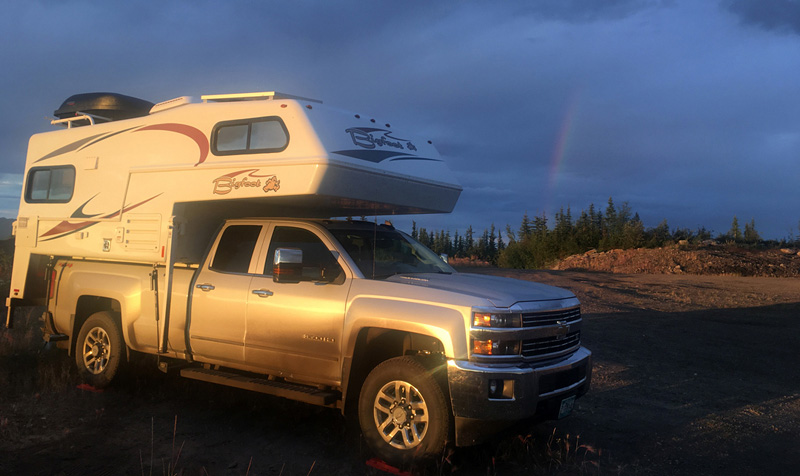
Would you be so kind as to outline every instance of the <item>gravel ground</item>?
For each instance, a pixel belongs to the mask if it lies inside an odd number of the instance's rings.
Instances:
[[[797,474],[800,467],[800,379],[800,278],[626,274],[579,271],[523,271],[482,268],[469,271],[540,281],[573,290],[583,302],[584,319],[583,343],[594,352],[593,387],[567,419],[519,429],[478,447],[457,450],[436,465],[415,470],[419,474],[508,475],[555,474]],[[137,358],[117,385],[98,393],[80,388],[73,365],[64,352],[42,346],[33,314],[10,331],[0,327],[0,474],[95,475],[138,474],[235,475],[385,475],[365,463],[369,457],[353,424],[335,411],[160,374],[151,358]]]

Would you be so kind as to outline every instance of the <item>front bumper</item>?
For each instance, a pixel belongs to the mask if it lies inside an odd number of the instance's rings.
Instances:
[[[540,365],[529,363],[510,365],[483,365],[464,361],[448,360],[448,378],[450,394],[456,429],[456,446],[466,446],[477,444],[493,433],[524,419],[537,418],[543,420],[558,418],[561,401],[572,396],[579,397],[589,390],[591,378],[591,351],[583,347],[565,359]],[[491,380],[502,389],[492,394],[489,389]]]

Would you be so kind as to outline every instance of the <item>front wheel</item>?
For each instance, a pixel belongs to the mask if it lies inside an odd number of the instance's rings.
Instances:
[[[442,389],[430,371],[414,358],[406,356],[387,360],[373,369],[367,377],[361,391],[358,410],[361,429],[368,446],[383,460],[399,466],[416,459],[425,460],[441,454],[447,442],[449,430],[449,409]]]
[[[119,328],[110,312],[97,312],[89,317],[82,326],[76,342],[75,354],[76,364],[80,375],[83,380],[94,387],[103,388],[109,385],[120,368],[123,356],[123,340]]]

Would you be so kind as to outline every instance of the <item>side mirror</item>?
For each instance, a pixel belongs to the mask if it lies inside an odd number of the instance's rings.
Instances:
[[[439,255],[440,259],[446,263],[449,263],[449,257],[447,254],[443,253]]]
[[[302,250],[294,248],[279,248],[275,250],[273,268],[273,281],[277,283],[296,283],[301,282],[303,266],[303,254]]]

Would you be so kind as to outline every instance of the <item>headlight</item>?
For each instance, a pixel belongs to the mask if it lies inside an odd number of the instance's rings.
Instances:
[[[521,314],[497,313],[473,312],[473,327],[504,328],[508,328],[521,327]]]

